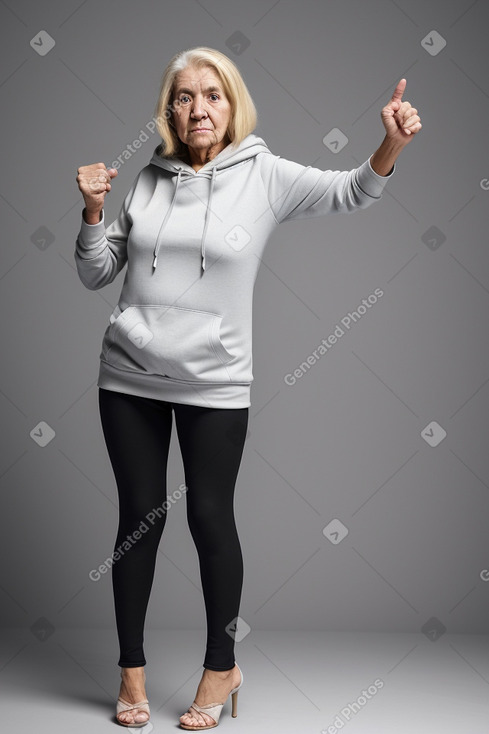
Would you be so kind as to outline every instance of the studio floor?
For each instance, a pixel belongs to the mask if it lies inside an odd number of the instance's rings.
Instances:
[[[238,716],[232,719],[230,697],[224,707],[219,723],[220,731],[234,734],[279,732],[283,734],[335,734],[342,731],[352,734],[486,734],[489,730],[489,636],[445,634],[434,640],[424,634],[396,633],[253,631],[235,645],[235,655],[245,677],[238,695]],[[27,628],[3,630],[0,666],[0,729],[6,732],[46,734],[81,734],[123,731],[114,716],[120,681],[115,630],[42,629],[42,623],[35,632]],[[179,718],[193,700],[202,672],[204,630],[183,631],[147,629],[145,634],[146,688],[151,710],[151,722],[136,730],[143,734],[180,730]]]

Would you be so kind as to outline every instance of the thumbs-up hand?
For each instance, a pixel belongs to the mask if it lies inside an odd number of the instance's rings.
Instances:
[[[401,100],[407,83],[406,79],[402,78],[398,83],[389,103],[381,110],[381,118],[386,131],[386,137],[391,141],[403,145],[407,144],[422,127],[417,109],[411,106],[411,102]]]

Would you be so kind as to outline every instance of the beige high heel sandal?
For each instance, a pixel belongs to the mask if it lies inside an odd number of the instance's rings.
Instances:
[[[150,711],[148,698],[132,704],[119,696],[116,706],[116,718],[118,723],[127,727],[143,727],[150,721]],[[146,713],[149,717],[141,722],[126,722],[119,719],[119,714],[123,712],[136,710],[139,709],[141,713]],[[135,712],[133,716],[137,716],[137,712]],[[146,678],[144,673],[144,682]],[[121,679],[122,677],[122,669],[121,671]]]
[[[204,713],[214,719],[215,723],[214,724],[198,725],[187,725],[181,722],[180,723],[181,728],[194,731],[208,729],[216,727],[218,725],[221,712],[227,700],[222,703],[214,703],[203,706],[196,705],[195,699],[191,705],[189,711],[191,713],[191,708],[201,713]],[[232,698],[232,717],[237,717],[237,701],[238,691],[243,682],[243,674],[237,663],[236,664],[241,676],[240,684],[229,692]]]

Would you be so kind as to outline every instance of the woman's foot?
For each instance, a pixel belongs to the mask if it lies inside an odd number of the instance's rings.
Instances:
[[[131,667],[127,668],[121,668],[121,678],[122,678],[119,696],[127,702],[132,704],[142,701],[146,699],[145,684],[146,677],[144,667]],[[145,723],[149,718],[149,714],[143,709],[133,709],[129,711],[122,711],[117,717],[121,723],[131,725]]]
[[[195,703],[200,706],[216,703],[224,703],[229,695],[230,691],[237,687],[241,681],[241,674],[236,664],[231,670],[223,671],[216,671],[205,668],[200,682],[197,691],[195,699]],[[198,712],[193,709],[180,717],[180,722],[188,726],[206,726],[215,724],[214,718],[206,714]]]

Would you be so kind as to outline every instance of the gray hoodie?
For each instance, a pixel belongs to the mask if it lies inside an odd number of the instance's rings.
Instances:
[[[395,171],[395,164],[388,176],[381,176],[372,169],[369,158],[352,171],[322,170],[273,155],[262,138],[250,133],[237,147],[228,146],[196,172],[189,164],[175,157],[161,157],[161,145],[157,146],[148,165],[139,172],[124,200],[118,217],[106,229],[103,209],[100,223],[89,225],[82,219],[74,254],[78,274],[86,289],[97,290],[112,282],[127,263],[127,268],[118,304],[111,315],[102,341],[98,387],[173,402],[220,408],[242,408],[251,406],[252,360],[252,313],[254,284],[267,241],[279,223],[333,213],[347,213],[366,208],[382,197],[382,190]]]

